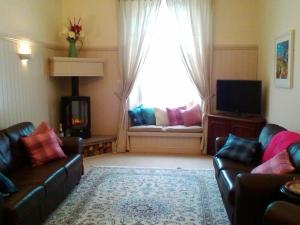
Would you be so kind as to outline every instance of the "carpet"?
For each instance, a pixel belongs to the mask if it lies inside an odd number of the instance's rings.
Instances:
[[[214,176],[213,170],[193,169],[161,169],[139,168],[101,167],[93,167],[82,179],[80,183],[74,190],[45,223],[47,225],[229,225],[228,219]]]

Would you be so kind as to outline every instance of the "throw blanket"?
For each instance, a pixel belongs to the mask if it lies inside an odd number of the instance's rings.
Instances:
[[[270,142],[265,150],[262,158],[262,162],[265,162],[273,157],[280,152],[286,149],[292,144],[297,143],[295,142],[300,142],[300,134],[294,132],[288,131],[281,131],[276,134],[271,138]]]

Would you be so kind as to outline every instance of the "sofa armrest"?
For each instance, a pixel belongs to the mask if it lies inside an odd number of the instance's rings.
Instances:
[[[215,151],[216,153],[223,147],[227,140],[227,137],[217,137],[215,141]]]
[[[65,153],[65,154],[69,155],[70,154],[80,154],[82,153],[83,139],[79,137],[63,137],[65,138],[61,138],[63,142],[63,144],[62,148]]]
[[[278,201],[273,203],[268,206],[266,211],[265,212],[263,221],[264,221],[263,225],[300,225],[300,206],[286,202],[282,201]]]
[[[300,177],[300,175],[293,174],[285,175],[254,174],[240,174],[236,176],[235,185],[235,191],[234,224],[252,225],[261,224],[264,212],[266,208],[270,203],[280,199],[280,187],[285,183],[295,177]]]

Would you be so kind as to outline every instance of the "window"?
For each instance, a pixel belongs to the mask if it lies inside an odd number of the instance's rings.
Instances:
[[[138,77],[134,87],[130,96],[130,108],[142,103],[143,105],[161,108],[186,105],[192,102],[200,103],[201,101],[196,88],[190,79],[181,58],[181,52],[179,43],[176,37],[176,31],[174,28],[174,24],[170,15],[165,1],[162,1],[158,17],[157,26],[156,26],[147,57]]]

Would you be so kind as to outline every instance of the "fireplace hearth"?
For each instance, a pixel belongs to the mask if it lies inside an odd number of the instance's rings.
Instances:
[[[64,96],[62,97],[61,98],[61,103],[60,107],[61,113],[61,118],[62,128],[66,136],[76,136],[84,138],[88,138],[91,136],[90,127],[91,129],[90,108],[90,97],[86,96]]]

